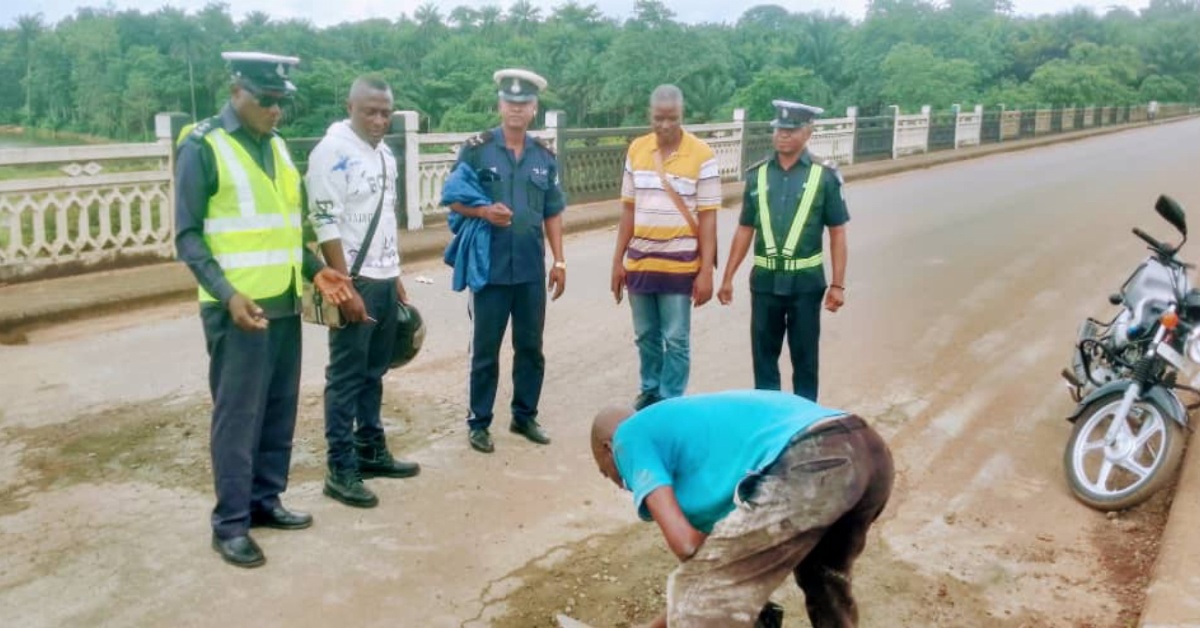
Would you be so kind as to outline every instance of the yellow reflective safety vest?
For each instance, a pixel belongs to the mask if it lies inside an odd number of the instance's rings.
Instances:
[[[823,262],[823,253],[819,252],[814,255],[803,258],[795,258],[796,248],[799,244],[802,232],[815,200],[824,169],[820,164],[812,163],[799,204],[783,245],[779,247],[773,231],[768,200],[768,162],[761,165],[757,170],[758,214],[760,232],[766,255],[755,255],[754,266],[774,271],[795,272],[821,266]]]
[[[302,214],[301,175],[291,159],[284,140],[277,136],[271,138],[275,175],[270,179],[237,140],[220,126],[202,130],[202,140],[211,147],[218,172],[218,190],[209,199],[203,230],[204,240],[235,290],[254,300],[283,295],[291,286],[298,297],[302,291]],[[201,287],[199,293],[200,302],[216,302],[216,298]],[[193,131],[193,124],[181,131],[178,143],[182,144]]]

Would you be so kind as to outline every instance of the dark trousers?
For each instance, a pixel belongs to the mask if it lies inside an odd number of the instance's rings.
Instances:
[[[510,317],[512,321],[512,343],[514,347],[512,417],[516,423],[536,420],[544,376],[545,362],[542,348],[546,305],[546,289],[539,281],[513,285],[488,285],[471,296],[469,311],[473,324],[471,351],[470,393],[468,424],[471,429],[486,428],[491,424],[499,374],[499,351]]]
[[[751,341],[755,388],[765,390],[782,390],[779,363],[783,340],[786,333],[793,372],[792,387],[796,395],[816,401],[818,392],[820,317],[824,292],[815,291],[786,296],[753,292],[751,298]]]
[[[248,533],[251,511],[268,510],[280,504],[279,495],[286,490],[298,400],[301,350],[301,324],[299,316],[271,319],[265,331],[243,331],[234,324],[226,309],[216,307],[202,307],[201,314],[210,361],[209,380],[214,405],[211,429],[211,455],[217,502],[212,514],[212,526],[217,537],[228,538]]]
[[[355,280],[355,286],[364,301],[368,315],[377,320],[350,324],[340,329],[331,329],[329,333],[330,360],[326,370],[325,405],[325,429],[328,461],[332,467],[340,471],[357,469],[356,439],[367,442],[377,442],[383,439],[384,432],[381,420],[382,379],[388,370],[394,345],[398,320],[396,279],[374,280],[360,278]]]

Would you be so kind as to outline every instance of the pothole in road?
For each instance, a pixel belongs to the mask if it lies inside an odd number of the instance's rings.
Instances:
[[[0,484],[0,517],[27,509],[32,495],[80,483],[139,482],[206,493],[212,490],[209,432],[212,406],[207,399],[161,399],[145,403],[131,404],[80,416],[68,422],[36,428],[9,428],[0,430],[0,445],[18,445],[20,461],[10,479]],[[385,395],[383,417],[391,451],[398,457],[434,437],[453,422],[448,405],[423,395]],[[320,391],[302,396],[294,439],[290,479],[294,483],[322,479],[325,472],[324,410]]]
[[[665,610],[665,586],[667,577],[677,564],[654,524],[636,524],[609,535],[593,537],[550,553],[559,558],[548,565],[546,560],[536,561],[510,574],[503,580],[521,582],[512,592],[491,604],[503,604],[501,615],[488,624],[496,628],[548,628],[556,626],[555,617],[561,613],[593,626],[619,628],[643,625]],[[874,534],[864,555],[856,565],[855,588],[863,627],[930,626],[960,626],[1019,627],[1040,625],[1035,616],[991,612],[983,585],[967,583],[950,575],[928,576],[896,557]],[[785,608],[785,625],[808,625],[802,595],[789,578],[773,598]],[[1062,619],[1051,612],[1045,616]]]

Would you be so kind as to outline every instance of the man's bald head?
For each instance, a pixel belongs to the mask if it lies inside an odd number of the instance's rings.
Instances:
[[[591,435],[591,443],[594,457],[601,474],[620,487],[624,486],[616,466],[613,455],[612,440],[617,428],[634,414],[633,408],[629,406],[609,406],[600,411],[594,418]]]
[[[380,77],[367,75],[358,77],[352,84],[347,101],[347,107],[350,117],[351,125],[358,136],[374,147],[380,142],[390,127],[391,117],[394,105],[394,100],[389,84]]]
[[[592,442],[594,446],[611,440],[618,426],[630,417],[635,412],[630,406],[613,405],[603,409],[594,418],[592,429]]]

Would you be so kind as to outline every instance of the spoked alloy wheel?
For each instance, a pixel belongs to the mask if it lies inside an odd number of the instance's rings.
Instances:
[[[1098,399],[1077,421],[1064,453],[1064,466],[1068,482],[1077,499],[1096,510],[1109,511],[1126,509],[1145,501],[1171,479],[1181,460],[1184,446],[1183,428],[1154,403],[1144,400],[1134,402],[1127,416],[1112,429],[1122,398],[1120,394]]]

